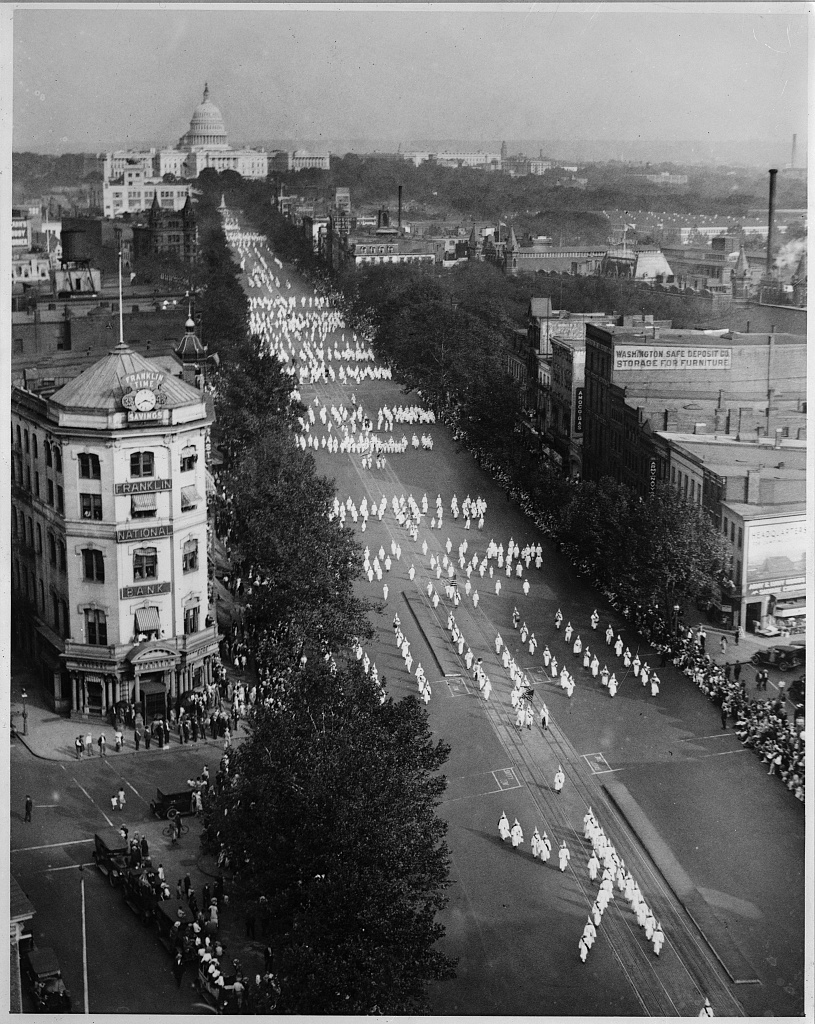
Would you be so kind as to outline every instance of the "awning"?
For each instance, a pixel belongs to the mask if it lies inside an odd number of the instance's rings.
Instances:
[[[777,618],[793,617],[806,616],[806,608],[805,604],[800,606],[796,606],[779,608],[777,606],[773,614]]]
[[[159,632],[160,628],[159,609],[154,606],[144,608],[136,609],[135,613],[137,632]]]
[[[87,672],[83,674],[85,683],[96,683],[100,684],[104,683],[104,677],[97,673],[91,673]]]
[[[132,511],[145,511],[156,510],[157,506],[157,496],[155,492],[145,492],[131,495],[131,505]]]
[[[188,445],[183,448],[181,454],[182,458],[197,456],[197,448],[193,445]]]
[[[205,473],[205,477],[206,491],[207,495],[214,495],[216,492],[216,485],[213,477],[210,471],[206,469]]]
[[[181,504],[182,508],[189,507],[193,507],[201,503],[202,500],[196,489],[195,485],[189,485],[181,488]]]
[[[166,687],[165,685],[154,680],[140,679],[139,684],[140,693],[144,695],[153,694],[162,694],[166,692]]]

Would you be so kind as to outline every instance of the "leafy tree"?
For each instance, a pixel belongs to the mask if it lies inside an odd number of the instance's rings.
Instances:
[[[312,456],[296,446],[292,433],[277,423],[266,424],[230,467],[226,482],[233,496],[235,546],[243,562],[252,566],[256,576],[273,584],[255,588],[245,614],[246,622],[256,635],[256,654],[261,662],[281,668],[312,652],[321,657],[349,646],[356,637],[368,637],[373,632],[366,616],[368,605],[353,594],[352,584],[361,572],[360,550],[352,531],[327,518],[334,498],[333,483],[316,475]]]
[[[310,662],[292,681],[282,711],[260,706],[252,713],[249,737],[235,754],[230,774],[234,780],[210,811],[221,841],[241,867],[238,884],[248,898],[267,897],[278,930],[275,945],[280,991],[277,1013],[425,1013],[427,981],[451,976],[453,963],[434,947],[444,931],[434,918],[446,903],[450,854],[444,842],[446,825],[435,813],[447,782],[439,772],[449,755],[447,744],[432,741],[425,711],[415,697],[383,701],[356,664],[333,675],[323,663]]]

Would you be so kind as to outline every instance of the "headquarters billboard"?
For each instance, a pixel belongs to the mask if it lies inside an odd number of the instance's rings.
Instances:
[[[805,586],[807,549],[806,522],[802,517],[799,521],[751,525],[747,523],[746,550],[746,590],[749,595],[780,594],[800,590]]]

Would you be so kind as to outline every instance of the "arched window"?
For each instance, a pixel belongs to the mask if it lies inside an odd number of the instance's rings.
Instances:
[[[49,530],[48,534],[49,552],[49,559],[50,563],[53,567],[57,567],[57,549],[55,537],[53,533]]]
[[[66,545],[61,539],[58,543],[59,567],[60,571],[65,572],[67,571],[66,554]]]
[[[101,550],[87,548],[82,550],[83,568],[83,573],[85,581],[98,582],[104,582],[105,578],[104,558]]]
[[[38,444],[37,435],[32,432],[32,443],[33,459],[39,459]]]
[[[184,472],[189,471],[194,469],[198,458],[197,450],[195,446],[190,445],[181,450],[181,471]]]
[[[45,449],[45,459],[47,467],[52,467],[53,465],[52,451],[50,442],[46,440],[44,445]]]
[[[79,453],[77,457],[79,465],[79,477],[85,479],[100,479],[101,475],[100,470],[100,461],[98,455],[89,453]]]
[[[57,445],[53,445],[53,453],[55,468],[57,473],[62,473],[62,460],[61,449]]]
[[[154,474],[154,455],[152,451],[130,453],[130,475],[136,477],[152,477]]]
[[[27,429],[24,432],[24,443],[25,453],[29,453],[30,449],[29,442],[29,433]]]
[[[41,527],[38,522],[36,525],[36,550],[38,555],[42,555],[43,551],[42,531]]]
[[[21,428],[19,424],[16,427],[16,443],[18,448],[22,448],[22,441]]]

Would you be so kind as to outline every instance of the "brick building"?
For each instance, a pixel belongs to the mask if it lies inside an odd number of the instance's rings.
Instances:
[[[651,440],[654,430],[750,437],[806,437],[806,339],[796,335],[748,335],[729,332],[716,336],[697,331],[650,330],[601,327],[589,324],[586,329],[586,414],[583,470],[589,480],[609,476],[645,491],[652,480],[664,478],[666,468]]]
[[[182,209],[178,211],[161,207],[156,197],[145,220],[133,225],[133,249],[135,258],[150,256],[170,256],[188,263],[194,262],[197,257],[198,241],[197,218],[189,196]]]

